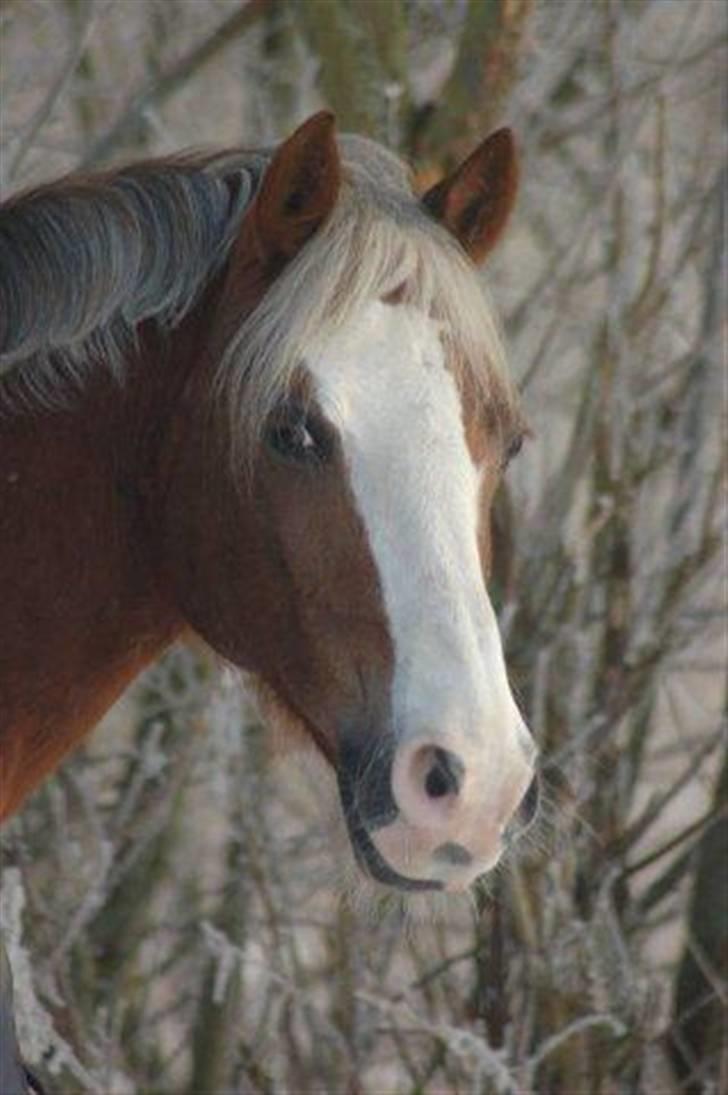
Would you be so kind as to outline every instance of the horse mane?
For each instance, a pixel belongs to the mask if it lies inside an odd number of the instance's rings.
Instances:
[[[28,386],[43,401],[53,401],[54,389],[69,375],[80,379],[93,360],[102,360],[121,377],[125,352],[139,323],[151,317],[172,328],[189,310],[202,289],[226,257],[246,207],[257,186],[265,162],[256,156],[235,171],[236,187],[225,182],[226,155],[188,155],[145,162],[95,177],[70,176],[12,197],[0,208],[0,373],[17,366]]]
[[[171,329],[188,313],[227,257],[273,153],[273,149],[161,158],[89,178],[71,176],[12,198],[0,208],[0,369],[17,373],[33,399],[53,405],[73,381],[78,382],[101,360],[124,382],[124,357],[141,321],[152,320]],[[368,138],[344,135],[338,138],[345,181],[333,213],[271,285],[259,305],[232,334],[217,367],[216,391],[226,397],[236,446],[254,441],[273,404],[287,387],[305,352],[353,315],[368,299],[393,295],[441,321],[453,361],[476,381],[472,390],[509,407],[513,404],[500,334],[480,278],[453,239],[413,196],[408,170],[396,156]]]

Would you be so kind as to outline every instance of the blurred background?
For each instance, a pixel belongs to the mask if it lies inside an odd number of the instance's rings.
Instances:
[[[411,1093],[667,1093],[728,1091],[725,1005],[728,998],[728,766],[724,758],[725,574],[720,535],[725,515],[725,186],[726,6],[714,0],[3,0],[0,10],[0,184],[3,194],[64,173],[200,145],[270,145],[322,105],[334,109],[342,128],[370,134],[408,158],[424,188],[500,123],[515,128],[525,180],[512,229],[485,273],[504,323],[512,367],[534,433],[498,500],[494,583],[513,685],[543,753],[548,794],[538,830],[521,852],[467,898],[408,908],[392,897],[372,903],[350,889],[341,897],[331,867],[345,846],[328,818],[321,818],[303,757],[277,757],[237,678],[200,650],[175,649],[126,696],[87,743],[3,830],[0,917],[15,976],[20,1034],[27,1060],[54,1092]]]

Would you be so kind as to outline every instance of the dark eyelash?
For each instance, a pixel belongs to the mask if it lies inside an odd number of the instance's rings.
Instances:
[[[302,405],[294,400],[281,406],[272,417],[266,435],[267,444],[278,456],[290,462],[310,465],[323,464],[331,458],[333,447],[333,438],[331,432],[320,417],[313,410]],[[303,434],[309,439],[310,444],[303,444]]]
[[[521,452],[525,439],[525,434],[519,434],[512,438],[507,444],[505,448],[503,460],[503,466],[505,467]]]

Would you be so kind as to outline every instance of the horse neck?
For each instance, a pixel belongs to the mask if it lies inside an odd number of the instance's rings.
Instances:
[[[4,423],[0,438],[0,585],[3,591],[2,638],[0,652],[0,818],[12,811],[24,796],[100,718],[133,678],[182,632],[183,622],[156,585],[152,553],[146,534],[139,490],[151,439],[160,434],[165,392],[170,399],[169,382],[162,369],[139,362],[122,391],[105,370],[94,371],[79,397],[74,396],[68,408],[59,411],[17,410]]]

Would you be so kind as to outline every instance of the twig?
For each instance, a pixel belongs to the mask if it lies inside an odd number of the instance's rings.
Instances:
[[[42,101],[22,134],[19,145],[10,160],[10,164],[5,175],[8,180],[12,180],[17,174],[38,133],[44,125],[57,105],[68,89],[85,51],[95,23],[98,10],[92,0],[86,8],[84,20],[75,41],[68,54],[65,62],[49,87]]]
[[[621,873],[620,878],[626,878],[639,872],[652,865],[666,855],[673,851],[685,842],[700,834],[725,817],[728,813],[728,806],[722,805],[719,809],[712,808],[707,811],[698,819],[660,847],[633,863],[626,866]]]
[[[125,139],[147,110],[153,106],[158,107],[164,102],[187,80],[249,28],[264,12],[271,0],[251,0],[226,18],[215,31],[186,54],[168,70],[144,85],[131,99],[120,116],[102,136],[98,138],[83,158],[80,165],[82,169],[88,169],[107,159]]]

